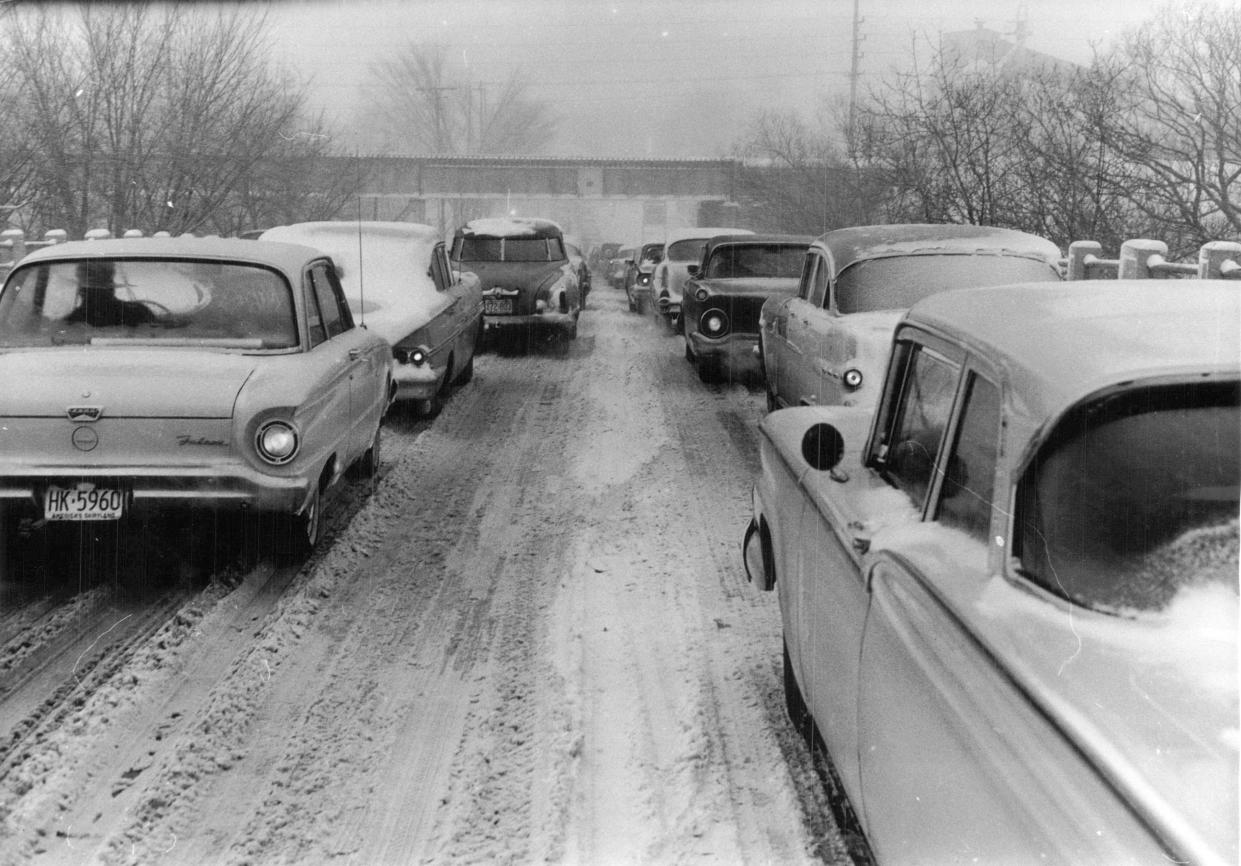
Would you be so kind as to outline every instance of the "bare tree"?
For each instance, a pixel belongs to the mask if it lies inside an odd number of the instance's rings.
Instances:
[[[373,64],[378,93],[366,110],[371,121],[361,126],[377,126],[381,134],[376,147],[390,152],[444,155],[507,155],[536,153],[545,148],[556,134],[556,121],[549,104],[529,95],[529,86],[518,71],[501,83],[472,82],[464,72],[454,67],[444,46],[410,44],[397,54]]]
[[[843,159],[827,124],[812,126],[793,112],[766,110],[757,115],[744,135],[734,146],[734,154],[745,165],[738,174],[736,197],[746,211],[746,224],[773,231],[818,234],[837,227],[873,222],[880,219],[881,212],[876,206],[883,200],[874,178],[866,171],[856,169]]]
[[[101,225],[117,232],[130,228],[191,232],[229,222],[228,213],[236,213],[238,190],[256,183],[277,156],[290,154],[288,144],[304,132],[303,94],[292,80],[269,65],[263,18],[243,6],[135,3],[19,8],[6,59],[17,83],[14,109],[28,131],[36,161],[30,206],[31,222],[79,233]]]
[[[1110,74],[1127,82],[1126,100],[1117,106],[1103,132],[1107,144],[1139,171],[1127,180],[1131,201],[1156,225],[1173,250],[1187,251],[1209,240],[1241,235],[1241,7],[1196,3],[1167,6],[1103,61]]]

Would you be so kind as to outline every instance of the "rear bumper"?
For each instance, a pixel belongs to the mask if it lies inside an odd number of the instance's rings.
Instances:
[[[527,315],[501,315],[495,316],[485,315],[483,319],[485,328],[489,330],[521,327],[552,328],[564,330],[571,330],[577,321],[577,315],[573,313],[547,312]]]
[[[396,400],[421,399],[430,399],[438,391],[441,373],[437,373],[429,363],[418,366],[411,364],[394,363],[392,369]]]
[[[297,513],[309,498],[313,480],[300,476],[277,476],[267,475],[238,464],[158,468],[125,466],[74,471],[64,466],[24,467],[15,473],[7,466],[0,473],[0,508],[38,517],[43,516],[43,496],[48,486],[99,488],[118,488],[125,492],[125,513],[172,508],[229,509]]]

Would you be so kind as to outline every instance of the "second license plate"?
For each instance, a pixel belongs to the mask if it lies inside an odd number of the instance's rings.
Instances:
[[[495,315],[511,315],[514,310],[513,299],[509,298],[488,298],[483,300],[483,310],[484,314]]]

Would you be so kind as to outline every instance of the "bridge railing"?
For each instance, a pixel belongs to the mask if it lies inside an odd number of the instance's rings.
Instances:
[[[1103,258],[1101,245],[1094,241],[1076,241],[1071,244],[1065,264],[1065,279],[1070,280],[1105,279],[1111,278],[1130,279],[1164,279],[1187,278],[1210,279],[1241,279],[1241,243],[1226,241],[1213,241],[1201,246],[1197,262],[1178,262],[1167,259],[1168,247],[1164,242],[1150,239],[1133,239],[1123,243],[1117,259]]]

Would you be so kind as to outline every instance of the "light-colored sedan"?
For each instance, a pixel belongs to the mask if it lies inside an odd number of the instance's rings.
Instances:
[[[685,282],[690,278],[689,266],[701,264],[702,254],[708,240],[717,235],[748,235],[754,232],[740,228],[714,227],[675,228],[668,231],[665,239],[663,253],[652,274],[652,290],[655,311],[675,332],[680,333],[680,317],[682,296]]]
[[[477,276],[453,271],[444,244],[434,227],[412,223],[375,221],[302,223],[268,229],[260,239],[302,244],[321,250],[332,257],[356,320],[391,343],[396,400],[411,401],[422,415],[435,416],[454,385],[469,383],[473,375],[474,357],[482,327],[482,296]]]
[[[771,412],[761,423],[761,465],[744,555],[752,581],[778,591],[784,634],[785,693],[790,716],[802,733],[821,739],[878,863],[1236,863],[1238,858],[1238,490],[1241,476],[1241,305],[1235,282],[1122,280],[977,289],[939,294],[915,304],[898,328],[876,411],[854,407],[800,407]]]
[[[801,405],[874,405],[894,326],[905,310],[918,300],[943,290],[1038,280],[1060,280],[1060,249],[1044,238],[1013,230],[969,225],[897,224],[845,228],[826,233],[809,246],[797,294],[769,300],[760,313],[760,347],[769,409]]]
[[[373,475],[379,462],[381,422],[392,393],[390,347],[382,338],[356,325],[330,257],[310,248],[261,240],[179,239],[76,241],[32,252],[15,267],[0,292],[0,505],[10,520],[24,515],[49,521],[117,521],[148,508],[215,508],[275,512],[293,517],[296,547],[308,551],[320,538],[324,496],[350,466]]]

